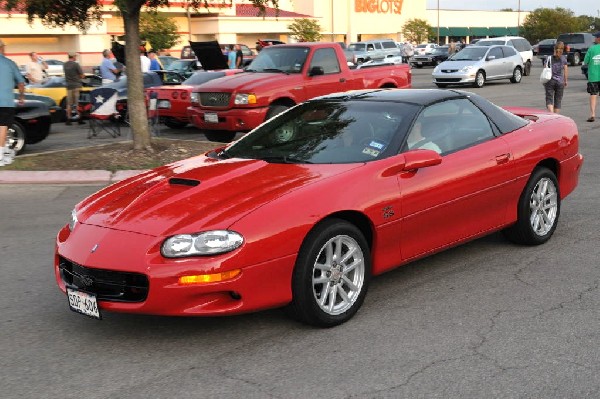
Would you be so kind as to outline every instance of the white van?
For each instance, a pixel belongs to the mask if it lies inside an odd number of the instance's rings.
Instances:
[[[524,68],[523,75],[526,76],[530,75],[532,62],[533,58],[533,52],[532,47],[528,40],[522,37],[514,36],[504,36],[500,37],[496,37],[487,39],[482,39],[477,42],[477,46],[503,45],[513,46],[520,54],[523,61]]]

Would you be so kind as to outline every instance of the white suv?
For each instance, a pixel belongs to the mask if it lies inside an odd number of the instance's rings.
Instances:
[[[477,42],[477,46],[503,45],[513,46],[520,54],[523,61],[524,68],[523,75],[526,76],[530,75],[532,62],[533,58],[533,52],[531,44],[526,39],[522,37],[512,36],[505,36],[501,37],[498,37],[486,39],[482,39]]]

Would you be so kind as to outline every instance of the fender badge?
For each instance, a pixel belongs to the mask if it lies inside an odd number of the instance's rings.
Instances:
[[[95,244],[92,248],[90,252],[92,253],[96,252],[96,249],[97,251],[99,245],[97,244]]]

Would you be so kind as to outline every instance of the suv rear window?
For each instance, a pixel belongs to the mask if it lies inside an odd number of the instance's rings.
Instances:
[[[566,44],[573,44],[584,43],[585,41],[583,35],[579,34],[563,34],[558,36],[558,41],[561,41]]]

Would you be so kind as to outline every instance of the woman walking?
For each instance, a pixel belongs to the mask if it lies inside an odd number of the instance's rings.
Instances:
[[[550,63],[552,71],[552,79],[544,84],[545,90],[545,96],[547,109],[551,112],[560,113],[561,104],[565,87],[567,86],[568,76],[567,57],[563,55],[564,49],[564,42],[557,42],[555,45],[553,55],[546,61]]]

